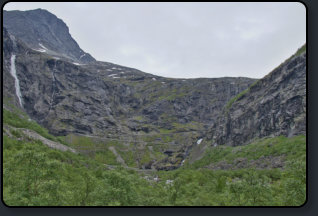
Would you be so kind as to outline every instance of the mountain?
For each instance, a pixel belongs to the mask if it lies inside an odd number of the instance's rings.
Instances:
[[[133,151],[133,166],[170,170],[180,167],[188,156],[195,160],[203,156],[206,149],[211,148],[216,145],[243,145],[261,137],[282,135],[291,136],[305,133],[306,102],[305,89],[306,54],[302,53],[291,58],[261,80],[238,77],[184,79],[174,79],[157,76],[134,69],[106,62],[95,61],[88,53],[83,57],[83,52],[70,35],[66,24],[54,15],[45,10],[38,9],[30,11],[5,11],[4,16],[3,43],[3,75],[4,79],[3,92],[4,98],[22,109],[30,118],[49,130],[52,135],[67,137],[72,143],[76,138],[89,139],[94,143],[112,143],[110,147],[122,152]],[[128,156],[123,153],[122,157]]]
[[[13,35],[28,45],[32,49],[47,53],[53,56],[57,56],[70,59],[75,62],[80,63],[86,63],[96,61],[90,54],[84,52],[77,43],[71,36],[69,32],[69,29],[64,22],[53,14],[43,9],[35,9],[37,10],[21,11],[3,11],[3,26]]]
[[[213,145],[230,145],[234,146],[239,145],[246,144],[252,141],[256,138],[269,137],[273,137],[283,135],[289,137],[306,133],[306,48],[305,45],[298,50],[299,51],[263,78],[259,80],[228,102],[224,110],[224,115],[220,115],[218,120],[212,127],[210,134]]]
[[[2,89],[3,101],[2,107],[3,175],[3,202],[9,206],[198,206],[302,206],[306,201],[306,179],[306,45],[262,79],[238,77],[186,79],[176,79],[161,77],[135,69],[106,62],[97,61],[80,49],[63,22],[47,11],[38,9],[30,11],[8,11],[4,13]]]

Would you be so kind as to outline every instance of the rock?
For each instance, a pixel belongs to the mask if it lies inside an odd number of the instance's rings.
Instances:
[[[106,62],[97,61],[82,50],[71,36],[64,22],[45,10],[38,9],[30,11],[4,11],[3,46],[3,97],[13,99],[13,103],[18,107],[19,103],[15,93],[14,80],[10,74],[10,58],[12,54],[16,55],[16,69],[24,104],[23,109],[28,115],[55,135],[64,135],[76,133],[103,137],[106,133],[134,139],[134,135],[152,135],[158,133],[173,133],[178,135],[155,137],[150,141],[164,143],[169,147],[160,148],[162,153],[166,152],[167,158],[144,165],[170,171],[179,167],[200,136],[205,141],[199,146],[238,145],[246,144],[255,138],[281,135],[292,136],[306,132],[306,53],[291,58],[265,77],[252,86],[256,79],[237,77],[187,79],[187,80],[159,77],[134,69]],[[247,92],[229,105],[230,100],[244,90]],[[236,160],[237,166],[245,167],[246,161]],[[228,168],[227,164],[223,162],[217,167]],[[205,151],[198,151],[201,155]]]
[[[306,133],[306,54],[305,52],[298,56],[294,56],[288,60],[262,79],[256,82],[244,95],[239,98],[229,107],[225,107],[223,111],[224,115],[220,115],[217,120],[210,130],[211,135],[209,136],[212,141],[218,145],[228,145],[235,146],[249,143],[256,138],[284,135],[285,136],[293,136]]]
[[[175,152],[172,150],[167,150],[163,152],[165,153],[164,154],[168,155],[169,156],[173,156],[171,155]]]
[[[172,79],[160,77],[155,77],[158,81],[165,80],[169,87],[154,84],[152,75],[130,68],[104,62],[92,62],[87,65],[75,65],[66,59],[56,59],[47,53],[43,53],[32,50],[28,46],[32,47],[32,43],[26,45],[16,37],[15,41],[16,62],[17,75],[20,80],[21,92],[25,104],[24,108],[31,118],[47,128],[55,135],[59,135],[77,132],[85,134],[103,135],[105,130],[118,131],[122,130],[148,133],[159,128],[174,130],[174,123],[180,119],[180,123],[199,122],[207,125],[216,120],[227,100],[247,87],[256,80],[245,78],[192,79],[183,82],[179,79]],[[4,28],[4,65],[8,65],[4,69],[5,88],[4,92],[10,97],[14,97],[13,79],[9,75],[10,63],[10,53],[13,49],[13,41]],[[108,75],[124,72],[128,78],[118,81]],[[142,121],[134,121],[136,116],[142,116]],[[5,25],[12,28],[13,19]],[[237,86],[232,88],[234,82]]]
[[[40,9],[34,9],[36,10],[22,11],[3,11],[5,19],[3,21],[4,26],[10,33],[14,35],[28,45],[33,49],[48,53],[52,55],[61,57],[62,58],[68,58],[79,63],[85,63],[94,62],[95,60],[90,54],[86,53],[81,49],[77,43],[71,36],[68,28],[64,22],[51,13],[46,10]]]
[[[225,161],[221,161],[216,163],[213,163],[205,167],[206,168],[214,170],[229,170],[244,169],[248,168],[265,169],[269,169],[278,168],[283,169],[285,165],[284,161],[286,159],[285,158],[282,154],[281,156],[262,156],[259,158],[254,160],[254,159],[249,160],[246,158],[235,158],[233,162],[229,163]]]

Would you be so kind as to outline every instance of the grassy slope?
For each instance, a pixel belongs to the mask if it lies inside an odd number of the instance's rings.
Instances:
[[[188,166],[188,168],[195,169],[203,167],[213,163],[224,161],[228,163],[233,163],[236,158],[245,158],[249,160],[256,160],[262,157],[271,156],[284,156],[287,163],[294,161],[299,161],[306,162],[306,137],[302,135],[290,138],[287,138],[282,136],[273,138],[266,138],[258,140],[248,145],[242,146],[231,147],[227,146],[218,146],[207,151],[204,157],[201,159]]]
[[[67,152],[61,152],[47,147],[38,141],[29,139],[18,133],[12,133],[13,137],[3,136],[3,196],[6,204],[12,206],[20,206],[61,205],[65,206],[90,205],[96,206],[107,205],[122,205],[126,206],[147,205],[153,206],[160,205],[214,205],[218,206],[261,205],[269,206],[284,205],[300,205],[304,203],[306,191],[306,171],[305,167],[306,151],[306,141],[304,136],[300,136],[291,138],[279,137],[260,140],[252,144],[239,147],[219,147],[213,148],[200,160],[192,164],[187,164],[180,169],[168,172],[162,171],[152,174],[159,176],[159,182],[149,181],[142,178],[142,174],[120,168],[113,170],[108,170],[104,163],[112,164],[107,156],[88,157]],[[209,164],[225,160],[230,163],[237,157],[244,157],[250,159],[256,159],[263,155],[285,155],[286,165],[285,169],[265,169],[211,170],[202,168]],[[14,114],[7,110],[3,110],[4,125],[29,128],[52,140],[58,141],[63,139],[52,136],[43,128],[19,114]],[[173,184],[166,184],[166,180],[173,180]],[[85,143],[87,139],[79,141]],[[88,141],[87,146],[91,145]]]

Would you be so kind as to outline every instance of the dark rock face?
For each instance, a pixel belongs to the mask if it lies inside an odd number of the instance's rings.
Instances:
[[[284,156],[262,156],[259,158],[254,160],[254,159],[249,160],[246,158],[237,158],[231,163],[227,163],[226,161],[222,161],[217,163],[213,163],[205,167],[206,168],[214,170],[227,170],[232,169],[230,170],[241,169],[250,168],[265,169],[280,168],[280,169],[284,168],[285,164],[284,160]]]
[[[16,49],[16,67],[24,103],[24,108],[31,117],[49,129],[52,134],[63,135],[70,133],[76,133],[102,135],[106,132],[113,133],[139,131],[150,132],[159,128],[172,129],[175,123],[184,124],[191,124],[195,122],[207,125],[216,120],[217,115],[229,99],[247,87],[256,80],[247,78],[192,79],[185,80],[164,78],[145,73],[134,69],[103,62],[94,62],[87,65],[77,65],[62,59],[57,59],[47,54],[32,50],[23,45],[23,49]],[[8,33],[4,37],[5,44],[4,49],[4,62],[8,69],[4,71],[4,77],[11,79],[9,72],[10,68],[10,53],[13,53],[10,43],[14,43]],[[22,42],[16,39],[15,43],[22,48]],[[11,80],[11,84],[5,87],[13,93]],[[143,119],[135,121],[138,117]]]
[[[96,61],[88,54],[83,52],[69,34],[67,26],[55,16],[44,10],[4,12],[3,47],[3,94],[5,98],[13,98],[15,105],[20,106],[15,91],[15,80],[10,74],[10,57],[15,54],[15,66],[23,101],[23,108],[30,117],[45,127],[54,135],[66,135],[72,133],[100,136],[114,136],[132,139],[137,134],[154,136],[149,142],[163,142],[168,145],[159,150],[168,157],[155,161],[147,161],[143,166],[148,169],[153,167],[159,170],[171,170],[179,167],[199,138],[203,138],[207,145],[243,145],[259,137],[284,135],[291,136],[306,133],[306,52],[291,58],[258,82],[254,79],[240,77],[234,78],[229,77],[210,79],[175,79],[160,77],[134,69],[110,63]],[[229,100],[248,88],[248,90],[234,102],[229,104]],[[178,135],[164,136],[165,131],[181,133]]]
[[[69,33],[69,30],[65,23],[54,15],[47,11],[42,9],[35,9],[37,10],[23,11],[4,11],[3,17],[4,17],[3,23],[5,28],[7,28],[8,32],[21,40],[25,43],[29,45],[33,49],[40,50],[40,52],[46,52],[52,55],[63,57],[71,59],[76,62],[83,63],[88,63],[96,60],[89,54],[81,50],[79,46]]]
[[[233,103],[231,107],[224,110],[224,115],[219,118],[216,124],[214,124],[210,133],[213,144],[222,145],[231,145],[233,146],[245,144],[256,138],[271,136],[277,136],[281,135],[288,136],[292,136],[306,133],[306,52],[290,58],[269,74],[250,87],[246,93]]]

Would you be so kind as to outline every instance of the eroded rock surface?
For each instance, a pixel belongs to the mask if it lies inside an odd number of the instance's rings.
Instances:
[[[233,146],[245,144],[256,138],[271,136],[276,136],[283,135],[288,137],[306,133],[306,51],[301,54],[293,56],[278,67],[269,74],[250,87],[248,91],[240,97],[229,107],[225,107],[224,111],[224,115],[220,115],[218,121],[213,126],[210,133],[210,137],[213,143],[219,145],[231,145]]]

